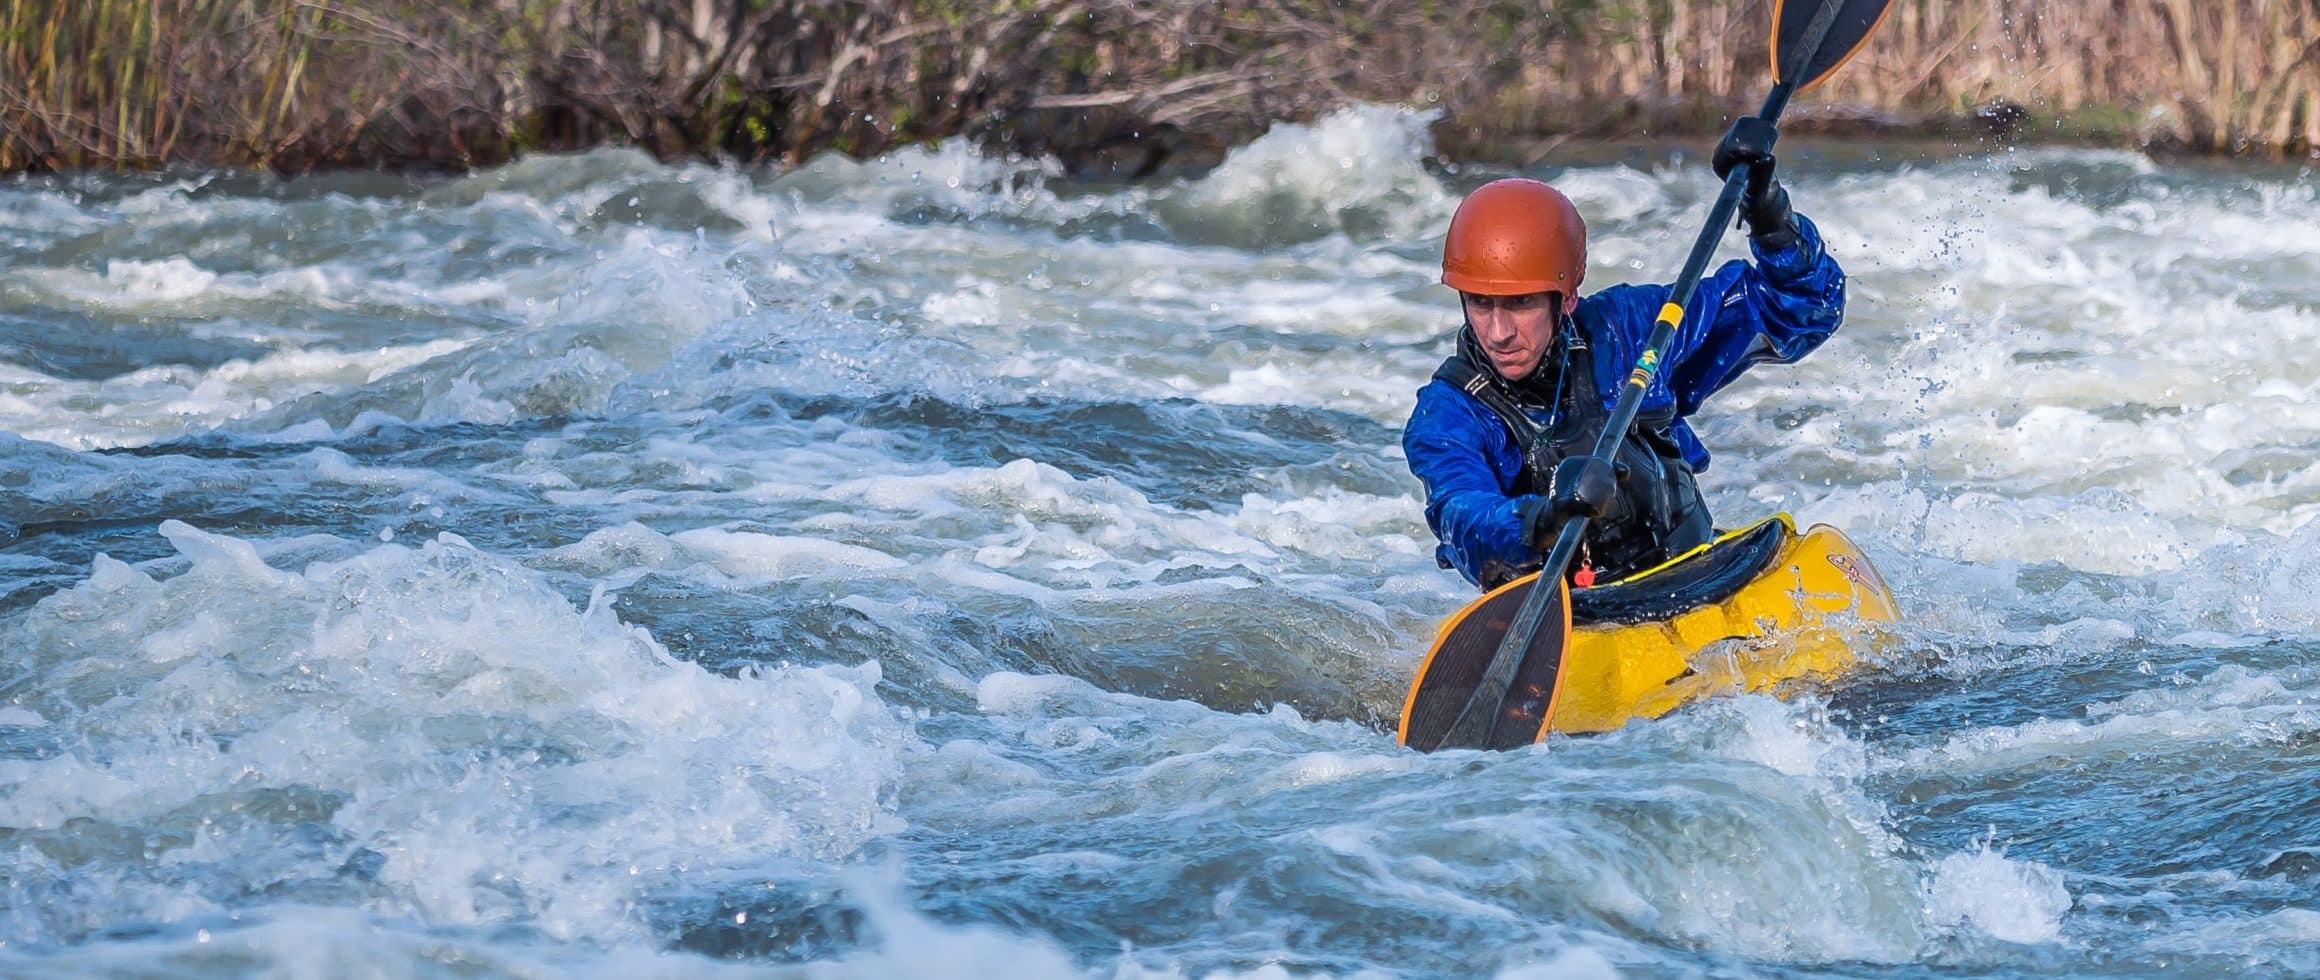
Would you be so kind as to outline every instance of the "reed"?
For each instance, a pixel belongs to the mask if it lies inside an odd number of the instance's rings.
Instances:
[[[0,0],[0,171],[199,165],[302,170],[319,166],[458,167],[499,161],[521,151],[629,143],[660,153],[794,160],[828,148],[863,154],[954,134],[1128,172],[1147,171],[1173,153],[1211,153],[1280,119],[1303,118],[1355,99],[1441,106],[1446,146],[1458,151],[1519,140],[1630,135],[1744,112],[1760,95],[1767,0],[469,0]],[[2042,130],[2235,154],[2320,151],[2320,0],[1896,0],[1887,23],[1857,61],[1797,112],[1798,123],[1929,125],[2005,102]]]
[[[179,163],[229,167],[270,166],[293,171],[320,164],[360,164],[379,157],[442,157],[456,153],[458,129],[437,118],[411,119],[411,112],[468,104],[500,51],[456,47],[477,26],[425,3],[336,3],[313,0],[4,0],[0,16],[0,170],[58,170],[100,166],[150,168]],[[418,121],[400,134],[387,124]]]
[[[1992,0],[1957,4],[1908,0],[1856,64],[1831,82],[1830,98],[1876,105],[1961,108],[1994,101],[2014,102],[2064,126],[2082,112],[2126,113],[2141,141],[2223,152],[2308,153],[2320,148],[2320,0],[2154,0],[2013,4]]]
[[[1875,39],[1811,101],[1841,107],[1835,115],[1905,123],[1930,117],[1959,117],[1998,103],[2026,111],[2031,120],[2068,133],[2115,127],[2108,135],[2141,143],[2229,153],[2312,153],[2320,148],[2320,0],[2063,0],[2034,4],[1987,0],[1897,0]],[[1759,63],[1768,0],[1680,0],[1665,4],[1638,2],[1620,16],[1601,16],[1546,60],[1546,76],[1503,99],[1531,114],[1511,122],[1541,128],[1553,118],[1594,112],[1618,123],[1616,108],[1719,115],[1748,108],[1761,85],[1757,73],[1709,75],[1685,66]],[[1690,37],[1693,50],[1644,43],[1649,37]]]

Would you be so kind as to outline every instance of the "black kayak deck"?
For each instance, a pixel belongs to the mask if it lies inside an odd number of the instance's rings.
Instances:
[[[1616,583],[1571,591],[1572,620],[1578,625],[1610,624],[1627,625],[1671,619],[1687,611],[1727,600],[1772,567],[1792,534],[1784,521],[1773,518],[1739,534],[1718,541],[1696,555],[1647,574]]]

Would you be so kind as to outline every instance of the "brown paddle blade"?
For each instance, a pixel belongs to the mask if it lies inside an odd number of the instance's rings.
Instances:
[[[1861,47],[1887,12],[1890,0],[1775,0],[1771,61],[1776,82],[1800,92],[1833,73]]]
[[[1425,753],[1442,748],[1514,748],[1537,741],[1548,728],[1560,683],[1562,658],[1569,645],[1571,630],[1568,587],[1560,579],[1544,598],[1548,603],[1502,694],[1490,696],[1475,710],[1493,713],[1466,719],[1468,731],[1458,732],[1459,723],[1538,578],[1534,574],[1475,600],[1444,623],[1434,647],[1421,666],[1406,699],[1399,734],[1401,743]]]

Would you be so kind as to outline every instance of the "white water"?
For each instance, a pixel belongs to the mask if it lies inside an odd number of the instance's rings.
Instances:
[[[1435,623],[1470,595],[1432,556],[1397,430],[1456,316],[1433,251],[1460,191],[1494,174],[1427,170],[1423,117],[1372,107],[1268,135],[1201,179],[1119,188],[1077,187],[1049,163],[985,159],[956,144],[775,174],[656,164],[626,152],[546,159],[414,190],[397,182],[91,178],[0,187],[0,533],[0,822],[0,973],[547,973],[692,975],[762,967],[824,975],[1258,976],[1452,974],[2311,972],[2320,869],[2310,765],[2320,430],[2320,191],[2296,174],[2163,165],[2129,154],[2045,150],[1905,163],[1789,153],[1783,175],[1853,277],[1846,328],[1802,365],[1761,369],[1697,420],[1717,459],[1703,482],[1726,520],[1778,509],[1847,529],[1900,589],[1911,626],[1865,679],[1790,701],[1732,699],[1540,752],[1416,757],[1384,732]],[[1594,228],[1591,285],[1668,276],[1713,190],[1697,159],[1547,169]]]

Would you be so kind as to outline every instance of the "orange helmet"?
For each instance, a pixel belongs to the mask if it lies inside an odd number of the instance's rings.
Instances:
[[[1574,294],[1584,274],[1586,225],[1567,197],[1543,182],[1521,178],[1508,178],[1490,182],[1467,195],[1453,216],[1444,242],[1442,283],[1462,292],[1489,295],[1519,295],[1548,292]]]

